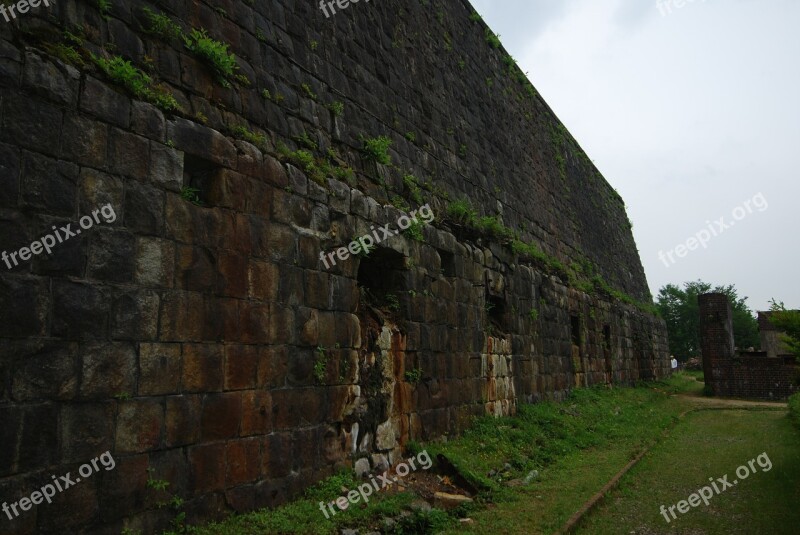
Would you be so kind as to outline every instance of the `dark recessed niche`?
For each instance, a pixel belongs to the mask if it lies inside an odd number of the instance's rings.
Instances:
[[[388,248],[379,248],[371,251],[369,255],[360,258],[357,279],[362,299],[374,307],[387,309],[392,312],[399,312],[401,303],[407,292],[406,283],[406,271],[404,267],[404,255]]]
[[[220,179],[220,166],[213,162],[194,155],[185,154],[184,158],[183,177],[183,187],[192,188],[192,192],[203,205],[209,206],[209,194],[214,186],[214,181]]]
[[[574,315],[570,317],[571,329],[571,336],[572,344],[579,347],[581,346],[581,321],[579,316]]]
[[[452,253],[446,251],[438,250],[441,260],[441,270],[442,274],[446,277],[456,277],[455,262],[455,255]]]

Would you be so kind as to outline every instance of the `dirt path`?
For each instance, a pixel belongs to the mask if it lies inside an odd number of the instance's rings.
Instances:
[[[726,408],[768,407],[776,409],[788,409],[788,404],[785,402],[778,402],[756,401],[698,396],[680,394],[675,396],[700,405],[711,406],[718,406]]]

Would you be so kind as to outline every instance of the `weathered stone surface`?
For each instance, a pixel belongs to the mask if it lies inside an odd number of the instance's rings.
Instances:
[[[117,424],[115,447],[115,453],[138,453],[156,449],[162,440],[164,421],[164,410],[162,405],[155,401],[145,400],[120,401]]]
[[[81,359],[82,363],[80,392],[80,396],[86,398],[110,398],[114,396],[132,396],[135,390],[136,354],[134,346],[128,343],[91,343],[81,346]]]
[[[91,76],[86,76],[80,98],[80,107],[82,111],[99,118],[105,122],[110,123],[122,128],[127,128],[130,123],[130,100],[122,94],[117,92]]]
[[[186,153],[205,157],[218,164],[228,168],[234,168],[236,164],[236,148],[227,138],[217,131],[183,119],[176,119],[167,123],[167,137],[175,144],[176,148]]]
[[[181,372],[182,364],[180,344],[169,344],[143,343],[139,346],[139,370],[138,395],[156,395],[178,393],[181,388]]]

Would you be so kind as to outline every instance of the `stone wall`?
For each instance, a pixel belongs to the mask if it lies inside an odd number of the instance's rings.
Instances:
[[[754,351],[744,352],[735,350],[732,322],[732,310],[730,302],[725,294],[703,294],[699,298],[701,325],[701,343],[705,381],[713,394],[718,396],[774,400],[784,400],[797,391],[800,384],[800,371],[796,365],[795,357],[791,355],[771,356],[768,351]],[[759,324],[761,329],[767,327],[767,332],[774,333],[774,327],[768,324],[768,317],[759,312]]]
[[[167,0],[153,4],[116,0],[105,15],[91,2],[63,2],[31,10],[0,29],[0,250],[12,253],[66,224],[77,230],[82,217],[109,205],[115,214],[29,260],[0,271],[0,500],[14,502],[108,450],[117,463],[11,520],[0,514],[0,533],[158,531],[176,512],[157,506],[164,496],[147,485],[148,479],[168,481],[191,522],[285,502],[308,485],[365,456],[375,466],[394,460],[409,439],[428,440],[457,433],[476,415],[512,413],[518,404],[563,397],[576,386],[661,378],[669,372],[665,324],[630,303],[651,299],[622,202],[541,99],[507,64],[465,2],[379,2],[354,4],[327,20],[314,3],[289,0],[207,2]],[[185,32],[202,27],[236,53],[240,76],[225,80],[177,39],[153,34],[143,6],[170,15]],[[434,208],[435,220],[392,237],[367,256],[354,256],[327,269],[319,258],[424,203]],[[507,237],[482,233],[446,218],[449,204],[468,198],[481,215],[493,217],[545,252],[533,260],[513,253]],[[93,64],[92,56],[128,58],[152,78],[151,89],[136,96]],[[391,138],[391,166],[364,156],[364,138]],[[152,95],[169,90],[181,109],[171,110]],[[318,160],[310,167],[294,151],[303,147]],[[608,282],[604,292],[585,282],[592,277]]]

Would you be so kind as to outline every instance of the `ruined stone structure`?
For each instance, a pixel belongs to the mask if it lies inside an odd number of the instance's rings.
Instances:
[[[283,502],[308,485],[365,456],[376,464],[392,461],[407,442],[459,433],[473,416],[511,414],[519,404],[563,397],[574,387],[657,378],[669,373],[665,323],[635,303],[651,301],[623,202],[500,47],[466,1],[363,1],[326,18],[314,2],[164,0],[156,3],[114,0],[108,13],[98,12],[97,2],[63,1],[40,6],[0,26],[0,250],[19,255],[0,271],[0,498],[11,503],[108,450],[117,463],[12,519],[0,513],[1,533],[158,531],[174,512],[160,507],[147,478],[168,481],[191,522]],[[429,225],[422,222],[328,268],[320,258],[387,224],[396,230],[399,216],[427,203],[436,215]],[[209,42],[187,37],[199,27],[236,54],[238,71],[231,71]],[[78,233],[37,254],[31,243],[69,224]],[[158,27],[143,8],[172,17],[189,44],[170,25]],[[115,214],[84,227],[82,218],[105,206]]]
[[[784,400],[797,391],[800,384],[800,375],[794,355],[780,353],[779,333],[768,321],[769,313],[759,312],[759,326],[761,333],[763,351],[741,351],[737,349],[734,342],[731,304],[726,294],[712,293],[699,296],[701,335],[701,345],[705,382],[713,394],[719,396],[776,400]]]

